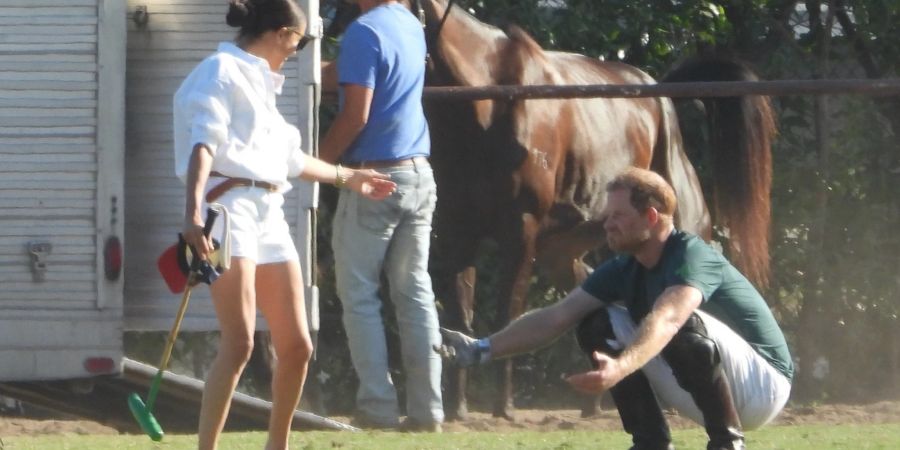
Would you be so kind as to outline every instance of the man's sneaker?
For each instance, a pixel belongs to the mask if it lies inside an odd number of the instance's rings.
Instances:
[[[409,418],[405,418],[400,424],[398,430],[402,432],[413,432],[442,433],[442,425],[438,422],[428,422],[424,423],[413,420]]]

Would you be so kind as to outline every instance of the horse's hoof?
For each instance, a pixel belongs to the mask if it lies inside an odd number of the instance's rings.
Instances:
[[[514,413],[514,409],[510,407],[506,407],[501,409],[495,409],[493,412],[493,417],[502,418],[507,420],[511,422],[515,422],[516,418]]]
[[[596,416],[600,408],[598,407],[599,397],[589,396],[582,405],[581,412],[581,418],[591,418]]]
[[[458,421],[463,421],[468,419],[468,412],[466,407],[461,407],[453,410],[449,410],[445,412],[446,415],[445,420],[449,422]]]
[[[582,408],[580,416],[582,418],[592,418],[596,416],[597,414],[597,409],[596,405],[591,405]]]

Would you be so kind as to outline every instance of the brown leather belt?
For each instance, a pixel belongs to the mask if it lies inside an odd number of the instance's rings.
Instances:
[[[371,169],[417,165],[426,165],[428,162],[427,158],[422,156],[414,156],[416,157],[396,160],[379,160],[356,162],[343,164],[343,166],[350,168],[359,169],[371,168]]]
[[[233,188],[238,187],[254,187],[264,189],[270,192],[278,192],[278,186],[268,182],[236,177],[229,177],[213,170],[209,175],[215,177],[225,178],[224,181],[218,184],[208,191],[205,198],[207,203],[211,203]]]

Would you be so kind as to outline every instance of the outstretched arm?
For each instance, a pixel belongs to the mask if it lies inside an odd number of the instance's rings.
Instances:
[[[512,322],[500,331],[485,339],[477,340],[458,332],[442,329],[444,344],[436,350],[445,358],[458,365],[465,366],[535,350],[551,342],[574,325],[592,311],[603,306],[602,302],[579,287],[572,291],[567,297],[553,305],[528,312]]]
[[[564,299],[550,306],[528,312],[512,322],[502,330],[490,336],[491,354],[493,358],[501,358],[536,350],[550,343],[579,322],[591,312],[603,306],[602,302],[579,287],[570,292]]]
[[[659,354],[702,302],[702,294],[698,289],[685,285],[668,287],[655,303],[653,309],[641,322],[633,342],[625,348],[621,354],[615,358],[600,352],[594,352],[593,357],[598,364],[598,369],[571,376],[567,380],[575,389],[585,393],[596,394],[608,389],[630,374],[640,369],[651,359]]]
[[[390,180],[390,176],[369,169],[357,170],[334,165],[311,157],[306,160],[302,173],[300,174],[301,178],[311,181],[316,181],[330,183],[340,188],[344,187],[360,193],[369,198],[379,200],[388,196],[396,190],[396,183]]]

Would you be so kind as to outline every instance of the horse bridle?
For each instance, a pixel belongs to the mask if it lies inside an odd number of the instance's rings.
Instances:
[[[422,6],[421,0],[411,0],[413,9],[426,33],[426,48],[431,50],[436,43],[442,29],[449,16],[449,13],[456,0],[448,0],[448,2],[443,15],[437,26],[429,36],[428,33],[424,9]],[[430,54],[426,57],[430,60]]]

